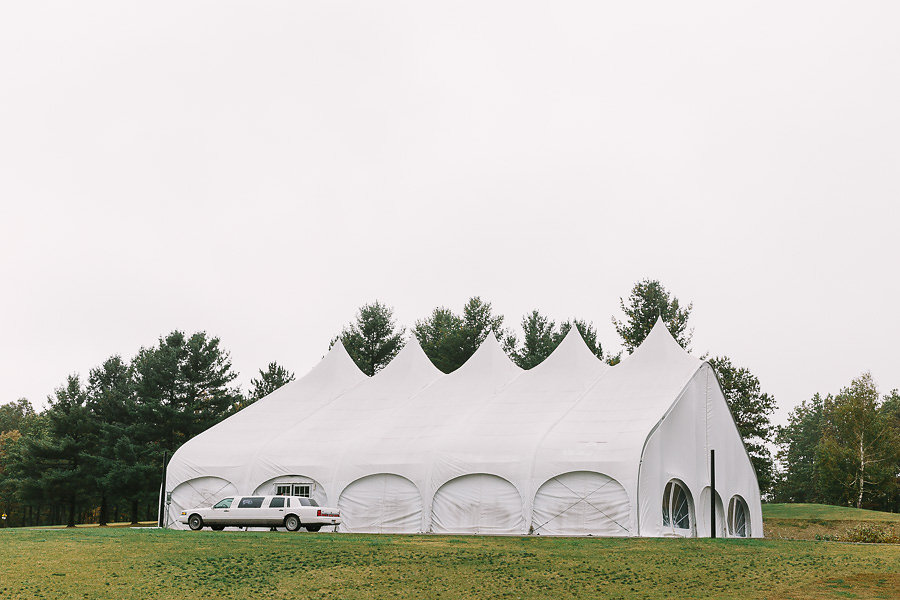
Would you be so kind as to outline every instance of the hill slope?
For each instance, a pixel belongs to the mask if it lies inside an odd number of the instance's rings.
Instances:
[[[900,533],[900,514],[820,504],[763,504],[764,531],[767,538],[780,539],[813,539],[830,538],[843,535],[849,530],[863,524],[892,528]]]

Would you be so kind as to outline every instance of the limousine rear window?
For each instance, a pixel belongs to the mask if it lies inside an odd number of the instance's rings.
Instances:
[[[260,508],[264,500],[264,497],[246,497],[241,499],[238,508]]]
[[[303,506],[319,506],[317,502],[313,499],[304,497],[295,497],[294,499],[299,502]]]

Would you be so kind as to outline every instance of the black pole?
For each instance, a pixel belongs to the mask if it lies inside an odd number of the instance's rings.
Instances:
[[[716,498],[715,475],[715,452],[712,448],[710,451],[710,482],[711,492],[710,497],[711,509],[711,538],[716,538]]]
[[[159,502],[158,525],[161,528],[165,526],[164,519],[165,521],[164,513],[166,509],[166,477],[167,455],[167,451],[164,449],[162,464],[162,478],[160,498]]]

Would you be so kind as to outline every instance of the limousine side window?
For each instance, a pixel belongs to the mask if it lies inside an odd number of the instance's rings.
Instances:
[[[264,497],[246,497],[241,499],[238,508],[260,508],[264,500]]]
[[[304,497],[296,497],[295,500],[299,502],[303,506],[319,506],[317,502],[313,499]]]
[[[284,508],[285,504],[285,497],[276,497],[271,499],[269,506],[271,508]]]
[[[213,508],[216,509],[225,509],[230,508],[234,498],[226,498],[217,503]]]

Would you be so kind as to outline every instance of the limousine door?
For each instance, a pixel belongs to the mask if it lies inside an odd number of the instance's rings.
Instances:
[[[267,520],[267,524],[274,526],[279,526],[283,524],[286,509],[286,505],[289,501],[289,497],[281,496],[270,498],[267,506],[263,509]]]
[[[263,497],[242,497],[235,508],[234,504],[231,509],[231,518],[228,520],[234,523],[247,526],[260,525],[265,525],[267,521],[262,507],[264,499]]]
[[[203,517],[205,522],[211,525],[227,525],[231,519],[231,506],[235,498],[227,498],[222,500],[213,506],[207,517]]]

